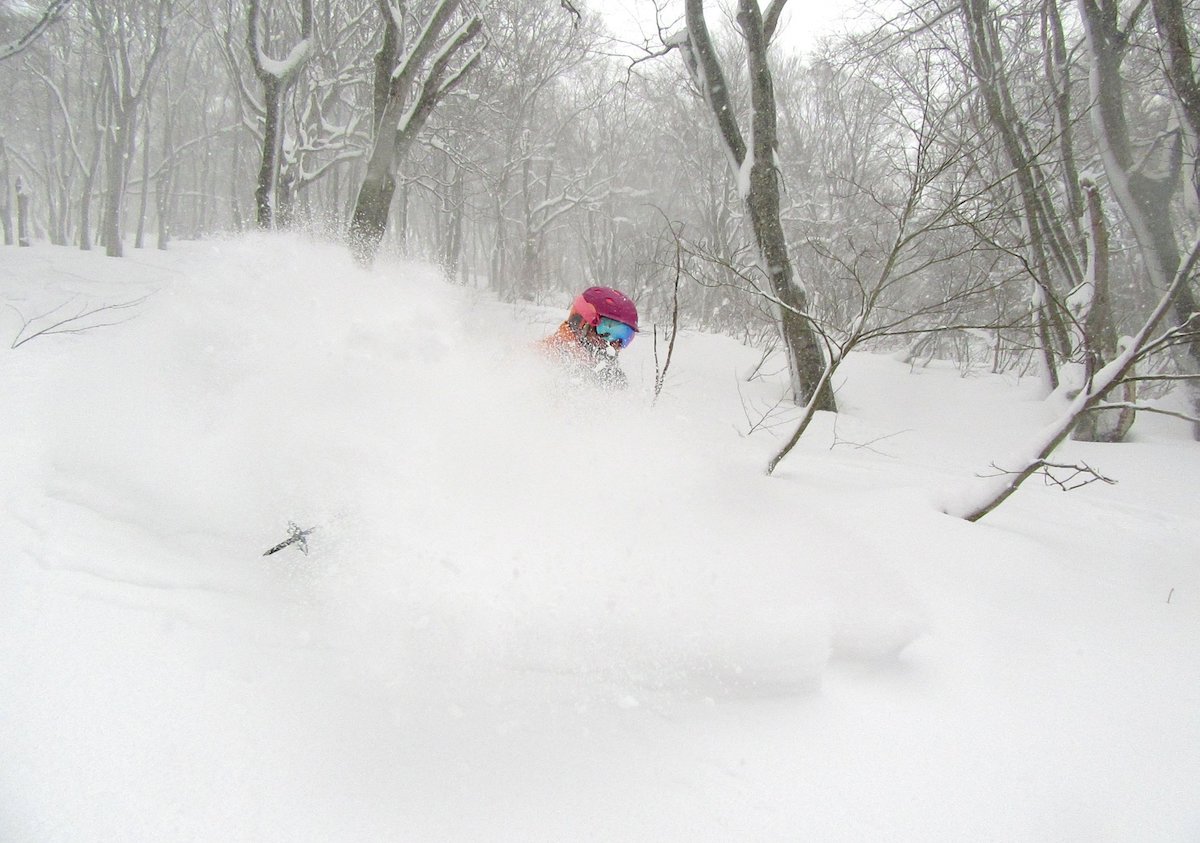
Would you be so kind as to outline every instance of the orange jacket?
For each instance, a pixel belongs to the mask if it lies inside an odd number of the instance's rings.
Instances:
[[[589,342],[585,333],[581,333],[569,320],[563,322],[555,332],[539,341],[538,346],[548,356],[560,361],[572,376],[606,388],[625,388],[628,379],[618,365],[615,352],[608,346]]]

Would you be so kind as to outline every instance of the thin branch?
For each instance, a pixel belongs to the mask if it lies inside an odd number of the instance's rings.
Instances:
[[[145,302],[151,294],[121,303],[104,305],[90,309],[84,308],[74,315],[60,319],[44,327],[27,334],[25,333],[37,322],[51,316],[66,307],[71,301],[65,302],[52,310],[27,320],[17,308],[10,304],[5,305],[22,319],[22,325],[9,348],[15,349],[38,337],[60,334],[74,334],[86,332],[97,328],[114,326],[129,321],[135,314],[109,322],[87,322],[90,318],[102,313],[112,313],[127,310],[138,306]]]
[[[1072,464],[1053,463],[1040,458],[1027,468],[1017,471],[1003,469],[992,462],[992,467],[996,469],[996,473],[988,475],[979,475],[983,477],[994,477],[1012,475],[1021,475],[1028,476],[1039,472],[1045,479],[1047,485],[1057,486],[1063,491],[1070,491],[1097,482],[1102,482],[1109,485],[1115,485],[1117,481],[1102,474],[1085,463]],[[1068,472],[1064,477],[1054,472]]]
[[[71,0],[52,0],[46,11],[28,32],[16,41],[0,47],[0,60],[7,59],[20,53],[30,46],[41,34],[62,16]]]
[[[1104,410],[1112,410],[1129,409],[1141,412],[1158,414],[1180,419],[1193,424],[1200,424],[1200,417],[1195,416],[1180,412],[1168,410],[1138,402],[1113,402],[1100,404],[1088,408],[1087,412],[1096,412]]]

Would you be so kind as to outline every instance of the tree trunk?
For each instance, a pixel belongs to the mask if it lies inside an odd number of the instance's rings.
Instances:
[[[94,247],[91,214],[97,175],[99,171],[101,155],[104,144],[104,134],[97,131],[88,169],[86,173],[80,200],[80,219],[79,246],[82,251],[89,251]],[[106,83],[97,99],[93,113],[93,118],[97,117],[106,107],[107,97],[110,95]]]
[[[12,191],[9,179],[9,162],[6,148],[4,144],[4,139],[0,136],[0,224],[3,228],[5,245],[14,245],[15,235],[12,213]]]
[[[369,265],[374,259],[386,229],[392,200],[396,186],[395,178],[387,171],[364,179],[359,191],[350,227],[349,244],[354,259],[361,265]]]
[[[275,210],[274,221],[275,227],[282,229],[290,229],[297,223],[296,208],[298,200],[296,178],[294,173],[281,165],[278,174],[278,179],[275,192]]]
[[[808,404],[815,395],[814,410],[837,412],[830,378],[824,376],[827,363],[824,349],[808,312],[807,292],[795,277],[782,224],[778,168],[775,156],[777,141],[777,118],[773,81],[767,59],[768,40],[755,0],[740,0],[738,17],[747,43],[753,107],[753,126],[749,154],[753,156],[749,174],[749,187],[745,198],[765,274],[769,278],[772,291],[782,305],[781,322],[783,338],[789,351],[793,387],[798,403]]]
[[[162,150],[163,170],[156,182],[156,210],[157,236],[156,249],[166,250],[170,242],[174,206],[175,170],[176,163],[173,145],[174,112],[172,112],[169,82],[163,99],[167,104],[163,127]]]
[[[150,124],[149,111],[146,116],[143,140],[141,182],[141,189],[139,203],[138,221],[135,239],[135,249],[142,249],[145,245],[145,235],[150,192],[149,188],[150,174]]]
[[[1044,181],[1034,157],[1035,153],[1023,139],[1020,117],[1016,114],[1004,69],[1004,61],[989,0],[966,0],[961,7],[967,34],[972,69],[989,123],[998,136],[1018,187],[1021,204],[1021,221],[1026,240],[1025,247],[1033,283],[1032,305],[1045,378],[1050,391],[1059,387],[1059,361],[1071,357],[1071,351],[1066,324],[1061,313],[1051,274],[1049,254],[1054,252],[1055,227],[1055,217],[1048,198],[1041,194],[1039,187]],[[1067,269],[1067,280],[1073,284],[1076,280]],[[1055,98],[1061,106],[1065,91]],[[1060,255],[1059,266],[1069,262]],[[1056,9],[1045,9],[1044,14],[1056,13]]]
[[[510,293],[507,275],[507,268],[505,244],[507,237],[507,228],[504,207],[509,175],[506,168],[493,195],[493,213],[495,224],[489,259],[489,287],[504,300],[510,300]]]
[[[278,79],[269,76],[264,78],[264,104],[266,108],[261,163],[254,192],[256,211],[256,221],[259,229],[270,229],[274,227],[275,190],[277,181],[278,161],[280,146],[279,130],[280,114],[280,83]]]
[[[230,211],[234,230],[240,232],[244,230],[247,220],[243,217],[238,197],[240,189],[244,189],[244,185],[239,175],[239,164],[241,160],[239,134],[235,133],[231,147],[229,172],[230,180]]]
[[[455,178],[452,184],[450,197],[449,218],[446,228],[446,240],[442,258],[447,278],[453,281],[458,281],[462,263],[463,235],[464,174],[461,168],[456,167]]]
[[[1136,164],[1124,107],[1121,68],[1128,42],[1128,34],[1119,29],[1119,8],[1114,0],[1079,0],[1088,49],[1092,56],[1090,79],[1094,106],[1091,113],[1103,164],[1114,194],[1132,228],[1153,286],[1158,289],[1169,287],[1182,260],[1172,221],[1171,201],[1181,179],[1181,138],[1178,134],[1162,177],[1151,177],[1145,171],[1148,161]],[[1200,371],[1200,332],[1196,331],[1193,318],[1197,312],[1197,303],[1189,283],[1182,283],[1173,300],[1173,314],[1177,325],[1192,322],[1192,338],[1181,346],[1193,372]],[[1189,389],[1193,412],[1200,416],[1200,386],[1190,385]],[[1193,437],[1200,441],[1200,423],[1193,426]]]
[[[773,2],[764,21],[756,0],[739,0],[737,18],[745,41],[751,93],[752,114],[751,143],[746,145],[729,96],[727,83],[705,21],[702,0],[686,0],[687,41],[681,45],[688,71],[702,92],[712,114],[750,218],[761,266],[779,310],[780,330],[788,350],[793,390],[797,402],[819,410],[836,411],[836,404],[828,376],[825,354],[817,331],[808,314],[807,292],[794,276],[781,219],[778,172],[775,156],[777,129],[777,109],[767,52],[782,3]]]
[[[777,174],[773,161],[764,165],[756,160],[750,175],[751,187],[747,202],[755,238],[761,257],[761,270],[769,278],[772,291],[780,303],[781,333],[789,353],[794,392],[798,403],[807,404],[812,397],[815,383],[822,382],[821,392],[815,405],[816,410],[836,412],[836,404],[829,380],[820,377],[826,366],[826,356],[815,329],[807,314],[807,297],[803,288],[795,283],[781,218]]]
[[[377,120],[376,135],[349,228],[349,245],[353,256],[360,265],[369,266],[373,261],[385,230],[392,197],[396,189],[395,166],[407,152],[435,107],[474,68],[480,54],[477,50],[457,71],[449,71],[450,61],[481,31],[482,21],[478,15],[472,16],[440,47],[428,67],[421,66],[433,54],[442,31],[458,7],[460,0],[441,0],[432,13],[418,40],[407,54],[404,60],[388,77],[387,95]],[[408,107],[406,100],[410,87],[418,85],[415,101]],[[396,25],[390,15],[384,15],[388,26]],[[377,67],[387,67],[383,57],[377,60]]]
[[[1084,284],[1091,288],[1081,290],[1086,299],[1086,311],[1075,314],[1082,336],[1078,345],[1084,356],[1084,385],[1090,380],[1093,374],[1118,355],[1116,332],[1112,317],[1109,287],[1109,242],[1098,188],[1092,182],[1084,181],[1088,230],[1088,269]],[[1087,412],[1081,415],[1072,433],[1072,438],[1081,441],[1106,442],[1120,442],[1127,436],[1137,413],[1130,405],[1117,410],[1110,409]],[[1123,402],[1129,404],[1136,401],[1136,381],[1128,380],[1121,385]],[[1099,398],[1102,403],[1110,399],[1106,393]]]
[[[11,190],[7,177],[0,179],[0,188],[3,192],[3,197],[0,201],[0,224],[3,228],[4,244],[9,247],[15,243],[15,233],[12,213]]]
[[[104,208],[103,234],[107,256],[120,257],[124,256],[123,243],[123,217],[124,195],[127,182],[131,140],[130,113],[131,106],[122,106],[121,110],[113,113],[106,159],[106,182]]]
[[[300,40],[289,55],[280,69],[269,66],[259,33],[260,0],[249,0],[247,7],[248,20],[247,45],[254,71],[264,88],[263,105],[265,110],[262,159],[255,190],[256,217],[259,228],[270,229],[277,225],[279,175],[282,144],[282,106],[284,98],[311,54],[311,43],[313,35],[313,0],[301,0]]]
[[[397,209],[396,217],[392,220],[393,224],[393,236],[400,254],[410,254],[410,239],[413,234],[412,226],[410,222],[411,214],[411,185],[407,181],[402,184],[397,184],[399,195],[395,202]]]
[[[17,219],[18,245],[23,248],[32,246],[29,212],[30,196],[21,176],[18,175],[15,181],[15,185],[17,205]]]

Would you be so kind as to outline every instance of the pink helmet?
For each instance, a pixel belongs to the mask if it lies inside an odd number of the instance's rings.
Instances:
[[[638,314],[634,302],[622,292],[608,287],[590,287],[577,296],[572,305],[570,313],[579,315],[584,321],[593,326],[598,325],[601,317],[606,317],[631,326],[636,332],[638,328]]]

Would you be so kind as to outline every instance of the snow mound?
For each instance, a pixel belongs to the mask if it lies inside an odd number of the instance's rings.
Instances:
[[[761,479],[692,433],[687,416],[651,408],[642,390],[614,396],[566,384],[530,344],[540,330],[478,295],[446,285],[425,266],[398,263],[364,273],[339,248],[286,237],[250,237],[188,246],[187,262],[162,273],[131,322],[69,338],[41,338],[20,351],[63,356],[26,400],[41,424],[31,438],[53,520],[67,529],[33,552],[46,563],[129,581],[252,591],[264,600],[276,586],[262,569],[280,565],[306,568],[277,599],[308,601],[320,608],[304,635],[339,646],[368,648],[383,671],[419,661],[429,671],[462,664],[571,675],[600,685],[720,693],[795,692],[817,686],[831,654],[892,656],[918,633],[908,605],[896,624],[870,606],[859,621],[854,604],[832,592],[829,552],[803,552],[805,526],[785,501],[764,511]],[[256,555],[285,537],[288,521],[315,528],[308,560],[292,550],[259,562]]]
[[[840,371],[838,416],[821,415],[772,479],[760,473],[789,423],[780,373],[746,377],[762,361],[732,338],[682,332],[665,391],[653,404],[654,348],[649,330],[621,356],[633,388],[618,396],[578,389],[532,349],[561,313],[499,303],[485,293],[447,285],[425,266],[391,262],[364,273],[336,246],[259,234],[116,259],[52,247],[4,250],[0,276],[0,474],[0,840],[237,840],[900,839],[1188,839],[1199,818],[1185,783],[1197,779],[1200,658],[1193,489],[1200,453],[1181,431],[1149,418],[1128,447],[1065,442],[1066,459],[1101,464],[1122,482],[1066,495],[1031,485],[980,525],[940,515],[931,492],[975,471],[1043,425],[1046,408],[1027,384],[935,366],[913,371],[879,355],[852,354]],[[69,314],[123,302],[78,333],[40,335],[14,350],[11,341]],[[312,553],[260,554],[286,536],[290,520],[308,530]]]

